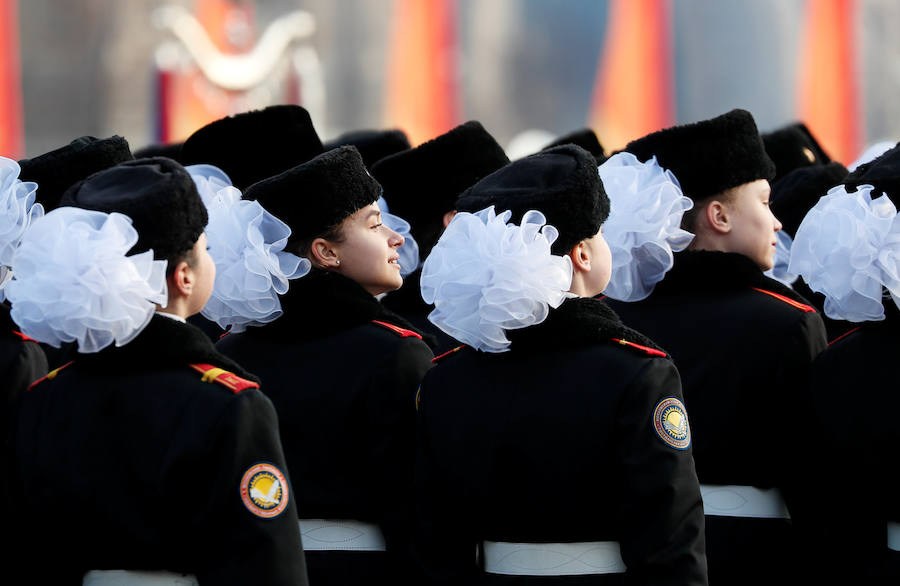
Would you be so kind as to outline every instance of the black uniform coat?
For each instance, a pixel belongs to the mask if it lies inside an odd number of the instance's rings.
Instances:
[[[386,295],[382,300],[384,306],[407,321],[414,327],[423,334],[423,339],[431,348],[436,355],[442,354],[452,349],[461,343],[444,332],[428,320],[428,315],[435,309],[433,305],[426,303],[422,297],[420,287],[421,267],[404,278],[403,286],[399,289]]]
[[[541,324],[508,332],[512,350],[504,353],[484,353],[465,347],[441,358],[424,379],[419,395],[418,457],[417,464],[418,551],[431,584],[706,584],[702,504],[689,444],[679,448],[664,441],[654,428],[654,409],[668,398],[681,399],[679,376],[671,360],[649,340],[623,326],[614,313],[596,299],[568,299]],[[483,540],[519,543],[619,541],[628,574],[559,577],[507,576],[483,572],[476,563],[475,548]],[[623,340],[647,347],[629,346],[615,340]]]
[[[397,316],[389,313],[376,299],[355,282],[340,275],[315,269],[309,275],[292,282],[288,293],[281,298],[284,314],[271,324],[226,336],[218,344],[219,350],[239,361],[263,378],[265,391],[276,406],[287,462],[292,475],[305,480],[295,488],[300,519],[349,519],[381,525],[390,553],[319,551],[306,552],[312,585],[397,583],[402,579],[399,566],[406,566],[411,522],[415,413],[415,392],[433,356],[427,345]],[[392,324],[394,329],[373,322]]]
[[[750,259],[740,254],[706,251],[687,251],[675,254],[675,265],[647,299],[632,304],[606,300],[628,325],[651,337],[669,351],[680,373],[694,435],[694,456],[700,483],[781,488],[795,523],[803,517],[803,480],[808,477],[802,465],[809,463],[812,435],[808,386],[811,363],[826,346],[824,325],[818,313],[791,289],[765,276]],[[791,520],[706,516],[710,584],[774,583],[785,580],[797,563],[797,553],[791,550]]]
[[[108,347],[95,354],[82,354],[52,378],[37,383],[24,396],[15,432],[16,471],[12,488],[19,524],[14,534],[24,546],[19,567],[29,575],[28,583],[80,585],[84,572],[95,569],[143,569],[195,574],[201,584],[307,584],[292,488],[268,495],[279,504],[263,516],[245,503],[242,493],[249,471],[257,466],[287,474],[278,434],[277,418],[271,402],[256,388],[237,391],[225,385],[206,381],[189,364],[208,364],[250,378],[238,365],[219,354],[206,336],[194,327],[157,314],[136,338],[123,347]]]
[[[822,439],[828,447],[828,461],[824,462],[823,491],[829,497],[820,510],[831,522],[826,528],[826,543],[835,546],[828,559],[850,564],[844,568],[843,583],[900,584],[900,553],[886,548],[886,522],[900,522],[900,499],[897,492],[900,485],[900,429],[897,360],[900,355],[900,313],[891,300],[885,300],[886,320],[879,322],[867,322],[830,345],[815,361],[812,382]]]

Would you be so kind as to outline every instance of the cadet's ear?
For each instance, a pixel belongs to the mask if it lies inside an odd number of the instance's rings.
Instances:
[[[457,214],[457,210],[452,210],[447,212],[446,212],[443,217],[443,224],[444,228],[446,228],[455,216]]]
[[[732,229],[730,211],[726,203],[718,200],[711,200],[707,205],[702,216],[706,221],[710,229],[719,234],[728,234]]]
[[[185,260],[178,262],[173,272],[167,278],[168,288],[183,297],[188,297],[192,293],[195,283],[195,276],[191,267]]]
[[[317,238],[312,241],[310,248],[310,261],[319,268],[335,270],[340,268],[340,260],[331,242],[323,238]]]
[[[581,241],[573,247],[568,254],[568,255],[572,262],[574,271],[579,272],[586,273],[591,271],[591,258],[590,253],[586,246],[584,241]]]

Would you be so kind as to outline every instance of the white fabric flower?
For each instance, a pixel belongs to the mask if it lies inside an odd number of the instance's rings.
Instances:
[[[382,222],[389,228],[404,237],[404,242],[397,251],[399,256],[400,274],[404,278],[419,268],[420,263],[419,250],[418,244],[410,232],[411,226],[406,220],[390,213],[387,203],[383,197],[378,198],[377,203],[382,215]]]
[[[264,324],[275,320],[283,314],[279,295],[287,293],[289,280],[301,277],[309,272],[311,265],[309,261],[284,250],[291,232],[286,224],[265,210],[259,202],[242,200],[240,191],[231,185],[231,181],[223,171],[211,165],[194,165],[186,167],[194,180],[209,216],[206,232],[210,254],[216,266],[216,278],[211,296],[201,313],[224,329],[241,333],[249,324]]]
[[[802,276],[812,290],[823,293],[826,297],[824,309],[828,317],[856,322],[883,320],[885,315],[882,298],[882,287],[886,287],[896,302],[900,293],[900,223],[895,206],[886,195],[871,200],[872,185],[861,185],[855,193],[847,193],[845,186],[835,186],[809,211],[798,229],[793,242],[789,270]]]
[[[152,250],[131,256],[125,256],[137,242],[138,234],[127,216],[117,213],[111,214],[63,206],[36,220],[26,232],[13,259],[14,275],[7,288],[7,295],[12,304],[11,316],[25,335],[58,348],[63,343],[77,341],[79,353],[94,353],[114,342],[118,347],[127,344],[150,322],[155,310],[155,304],[165,305],[168,301],[165,275],[166,261],[154,261]]]
[[[789,264],[791,256],[792,239],[788,233],[783,230],[776,232],[776,245],[773,268],[764,272],[765,275],[776,280],[790,287],[798,277],[798,275],[789,271]]]
[[[686,249],[695,235],[680,228],[683,213],[693,207],[693,202],[683,195],[679,184],[673,173],[660,167],[654,156],[646,162],[641,162],[631,153],[618,153],[599,166],[598,170],[610,203],[610,216],[601,228],[612,254],[612,269],[610,282],[603,294],[620,301],[636,301],[646,298],[674,263],[673,253]]]
[[[512,212],[506,211],[497,216],[492,206],[475,214],[463,212],[456,214],[423,265],[421,280],[421,290],[424,301],[436,305],[428,319],[452,337],[477,349],[494,353],[507,351],[510,343],[506,336],[506,330],[529,327],[545,320],[551,308],[557,308],[566,298],[574,296],[567,292],[571,286],[573,271],[570,258],[551,254],[551,246],[558,236],[557,228],[546,224],[545,216],[537,211],[527,211],[520,225],[508,224]]]
[[[25,232],[31,223],[44,215],[43,205],[35,202],[35,195],[38,185],[33,182],[23,182],[18,178],[21,170],[17,162],[0,156],[0,302],[5,299],[4,289],[12,275],[11,271],[13,256]]]

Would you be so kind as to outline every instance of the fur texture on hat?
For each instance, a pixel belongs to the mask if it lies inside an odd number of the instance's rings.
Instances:
[[[420,247],[420,254],[424,259],[437,241],[443,229],[443,215],[454,209],[456,199],[464,190],[509,162],[504,150],[478,121],[469,121],[417,147],[388,156],[373,165],[372,174],[384,188],[384,196],[392,213],[401,217],[411,224],[411,232]]]
[[[797,168],[815,165],[824,165],[832,161],[813,136],[804,123],[798,122],[761,135],[762,137],[766,152],[775,164],[776,170],[775,182]]]
[[[38,183],[36,199],[48,212],[57,207],[65,191],[74,184],[99,171],[134,159],[127,142],[121,135],[100,139],[90,136],[83,136],[62,147],[33,158],[19,161],[21,169],[19,179]]]
[[[807,213],[830,188],[842,183],[848,175],[847,169],[841,164],[837,162],[832,162],[827,164],[801,167],[793,170],[772,185],[772,189],[770,197],[772,212],[781,222],[785,231],[793,238],[800,224]]]
[[[589,128],[583,128],[558,138],[540,150],[545,151],[556,146],[560,146],[566,144],[574,144],[588,151],[595,157],[598,166],[607,160],[604,150],[595,132]]]
[[[234,186],[242,190],[261,180],[281,173],[322,153],[323,146],[313,126],[309,114],[304,108],[294,105],[278,105],[223,118],[207,125],[193,133],[182,146],[182,162],[187,165],[206,163],[219,167],[229,176]]]
[[[60,204],[111,213],[116,211],[130,217],[139,236],[138,241],[128,254],[136,254],[152,248],[155,260],[170,260],[168,271],[173,270],[172,261],[192,248],[204,230],[208,220],[207,212],[191,176],[179,163],[164,157],[132,160],[94,174],[70,188],[63,196]]]
[[[900,142],[898,144],[875,159],[858,167],[844,179],[844,183],[852,193],[861,185],[867,184],[875,187],[870,196],[874,199],[883,194],[887,195],[896,207],[900,208]]]
[[[181,159],[181,151],[183,143],[179,142],[170,144],[151,144],[135,151],[134,156],[138,159],[144,158],[163,157],[169,158],[178,162],[184,164]]]
[[[581,240],[594,236],[608,216],[610,204],[597,170],[596,160],[589,152],[575,145],[568,144],[549,149],[513,162],[488,176],[464,192],[457,201],[456,210],[463,212],[476,212],[493,205],[497,214],[507,210],[513,211],[511,221],[518,224],[526,211],[535,210],[543,213],[548,223],[559,229],[559,236],[552,246],[553,254],[566,254]]]
[[[244,194],[244,199],[256,200],[268,211],[286,223],[291,229],[289,246],[320,236],[360,209],[377,201],[381,194],[381,186],[368,172],[358,151],[352,146],[344,146],[324,153],[285,172],[252,185]]]
[[[675,173],[685,195],[697,202],[731,188],[760,179],[772,180],[775,175],[775,167],[765,150],[752,115],[745,110],[736,109],[712,119],[674,127],[655,132],[629,143],[624,150],[633,154],[644,163],[655,155],[660,166]]]
[[[406,134],[402,131],[397,129],[390,130],[361,130],[349,132],[341,135],[331,141],[326,142],[324,146],[325,150],[330,150],[342,146],[355,146],[359,152],[367,168],[371,168],[374,163],[390,155],[410,149],[411,145]]]

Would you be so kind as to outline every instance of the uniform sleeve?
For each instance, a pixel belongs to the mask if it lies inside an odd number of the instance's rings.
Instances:
[[[235,395],[222,413],[209,457],[214,467],[207,488],[213,496],[209,506],[205,536],[211,543],[204,548],[217,553],[208,566],[196,576],[202,584],[303,585],[308,583],[297,519],[297,510],[280,442],[276,412],[269,399],[256,390],[248,390]]]
[[[645,365],[629,386],[620,408],[617,429],[619,460],[622,464],[621,500],[623,504],[621,549],[629,584],[678,585],[702,585],[707,583],[703,508],[690,445],[690,428],[687,420],[681,428],[684,411],[679,374],[669,359],[647,359]]]

